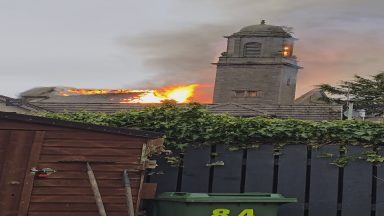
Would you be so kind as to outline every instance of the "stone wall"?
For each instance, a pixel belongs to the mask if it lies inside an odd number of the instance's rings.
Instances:
[[[280,88],[282,72],[281,65],[218,65],[214,93],[214,103],[225,103],[229,102],[240,103],[265,103],[269,104],[278,101]],[[243,90],[262,91],[264,96],[258,97],[246,97],[236,96],[234,90]]]

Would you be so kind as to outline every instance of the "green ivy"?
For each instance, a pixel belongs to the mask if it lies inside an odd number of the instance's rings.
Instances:
[[[178,152],[183,151],[189,146],[194,146],[220,144],[226,145],[230,150],[237,150],[247,148],[254,148],[263,143],[268,143],[273,144],[278,148],[282,148],[286,145],[293,144],[306,144],[320,147],[328,144],[372,146],[378,146],[384,144],[384,124],[364,121],[343,121],[339,120],[331,121],[311,121],[292,119],[279,119],[263,117],[242,118],[223,114],[214,114],[209,112],[202,106],[198,104],[190,104],[182,106],[168,103],[159,106],[152,106],[140,109],[118,112],[110,114],[89,112],[63,113],[46,113],[40,114],[46,117],[56,118],[66,120],[91,123],[100,125],[135,128],[165,133],[165,144],[167,149]],[[378,152],[371,149],[361,155],[368,161],[375,162],[384,162],[383,157]],[[344,155],[338,159],[339,161],[338,165],[345,165],[347,160]]]

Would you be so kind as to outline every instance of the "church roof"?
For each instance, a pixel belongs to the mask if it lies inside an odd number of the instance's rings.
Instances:
[[[249,36],[268,37],[276,37],[291,38],[292,36],[287,29],[281,26],[268,25],[264,23],[266,22],[262,20],[262,23],[257,25],[253,25],[247,26],[243,28],[238,32],[233,34],[232,37],[235,36]]]

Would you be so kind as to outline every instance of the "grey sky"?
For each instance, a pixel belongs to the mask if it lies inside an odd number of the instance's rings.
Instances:
[[[349,78],[354,74],[372,74],[384,69],[383,57],[384,49],[384,12],[384,1],[374,0],[361,1],[351,0],[272,0],[268,1],[248,0],[147,0],[139,1],[119,0],[0,0],[0,94],[14,96],[24,90],[37,86],[68,86],[94,88],[150,87],[173,83],[213,83],[214,69],[210,64],[225,48],[225,41],[222,37],[238,30],[245,25],[257,24],[261,19],[266,19],[270,24],[294,26],[295,35],[300,39],[297,43],[296,52],[304,68],[300,73],[298,87],[299,94],[322,82],[336,82],[341,79]]]

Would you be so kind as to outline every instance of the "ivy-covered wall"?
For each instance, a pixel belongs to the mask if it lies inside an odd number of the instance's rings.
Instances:
[[[361,145],[367,147],[367,151],[363,154],[355,157],[365,159],[372,162],[384,162],[384,157],[379,154],[379,146],[384,144],[384,124],[378,123],[359,121],[309,121],[290,119],[275,119],[263,117],[243,118],[220,114],[212,114],[199,104],[191,104],[183,106],[177,106],[173,104],[163,104],[165,105],[148,107],[144,109],[119,112],[111,114],[83,112],[73,113],[47,113],[41,114],[47,117],[111,126],[136,128],[164,133],[166,140],[165,144],[167,149],[175,151],[182,151],[188,146],[193,146],[219,144],[225,145],[232,150],[257,147],[261,143],[270,143],[275,145],[277,149],[289,144],[306,144],[315,147],[319,147],[330,144],[339,144],[342,151],[348,145]],[[346,160],[346,158],[339,158],[338,160]]]

